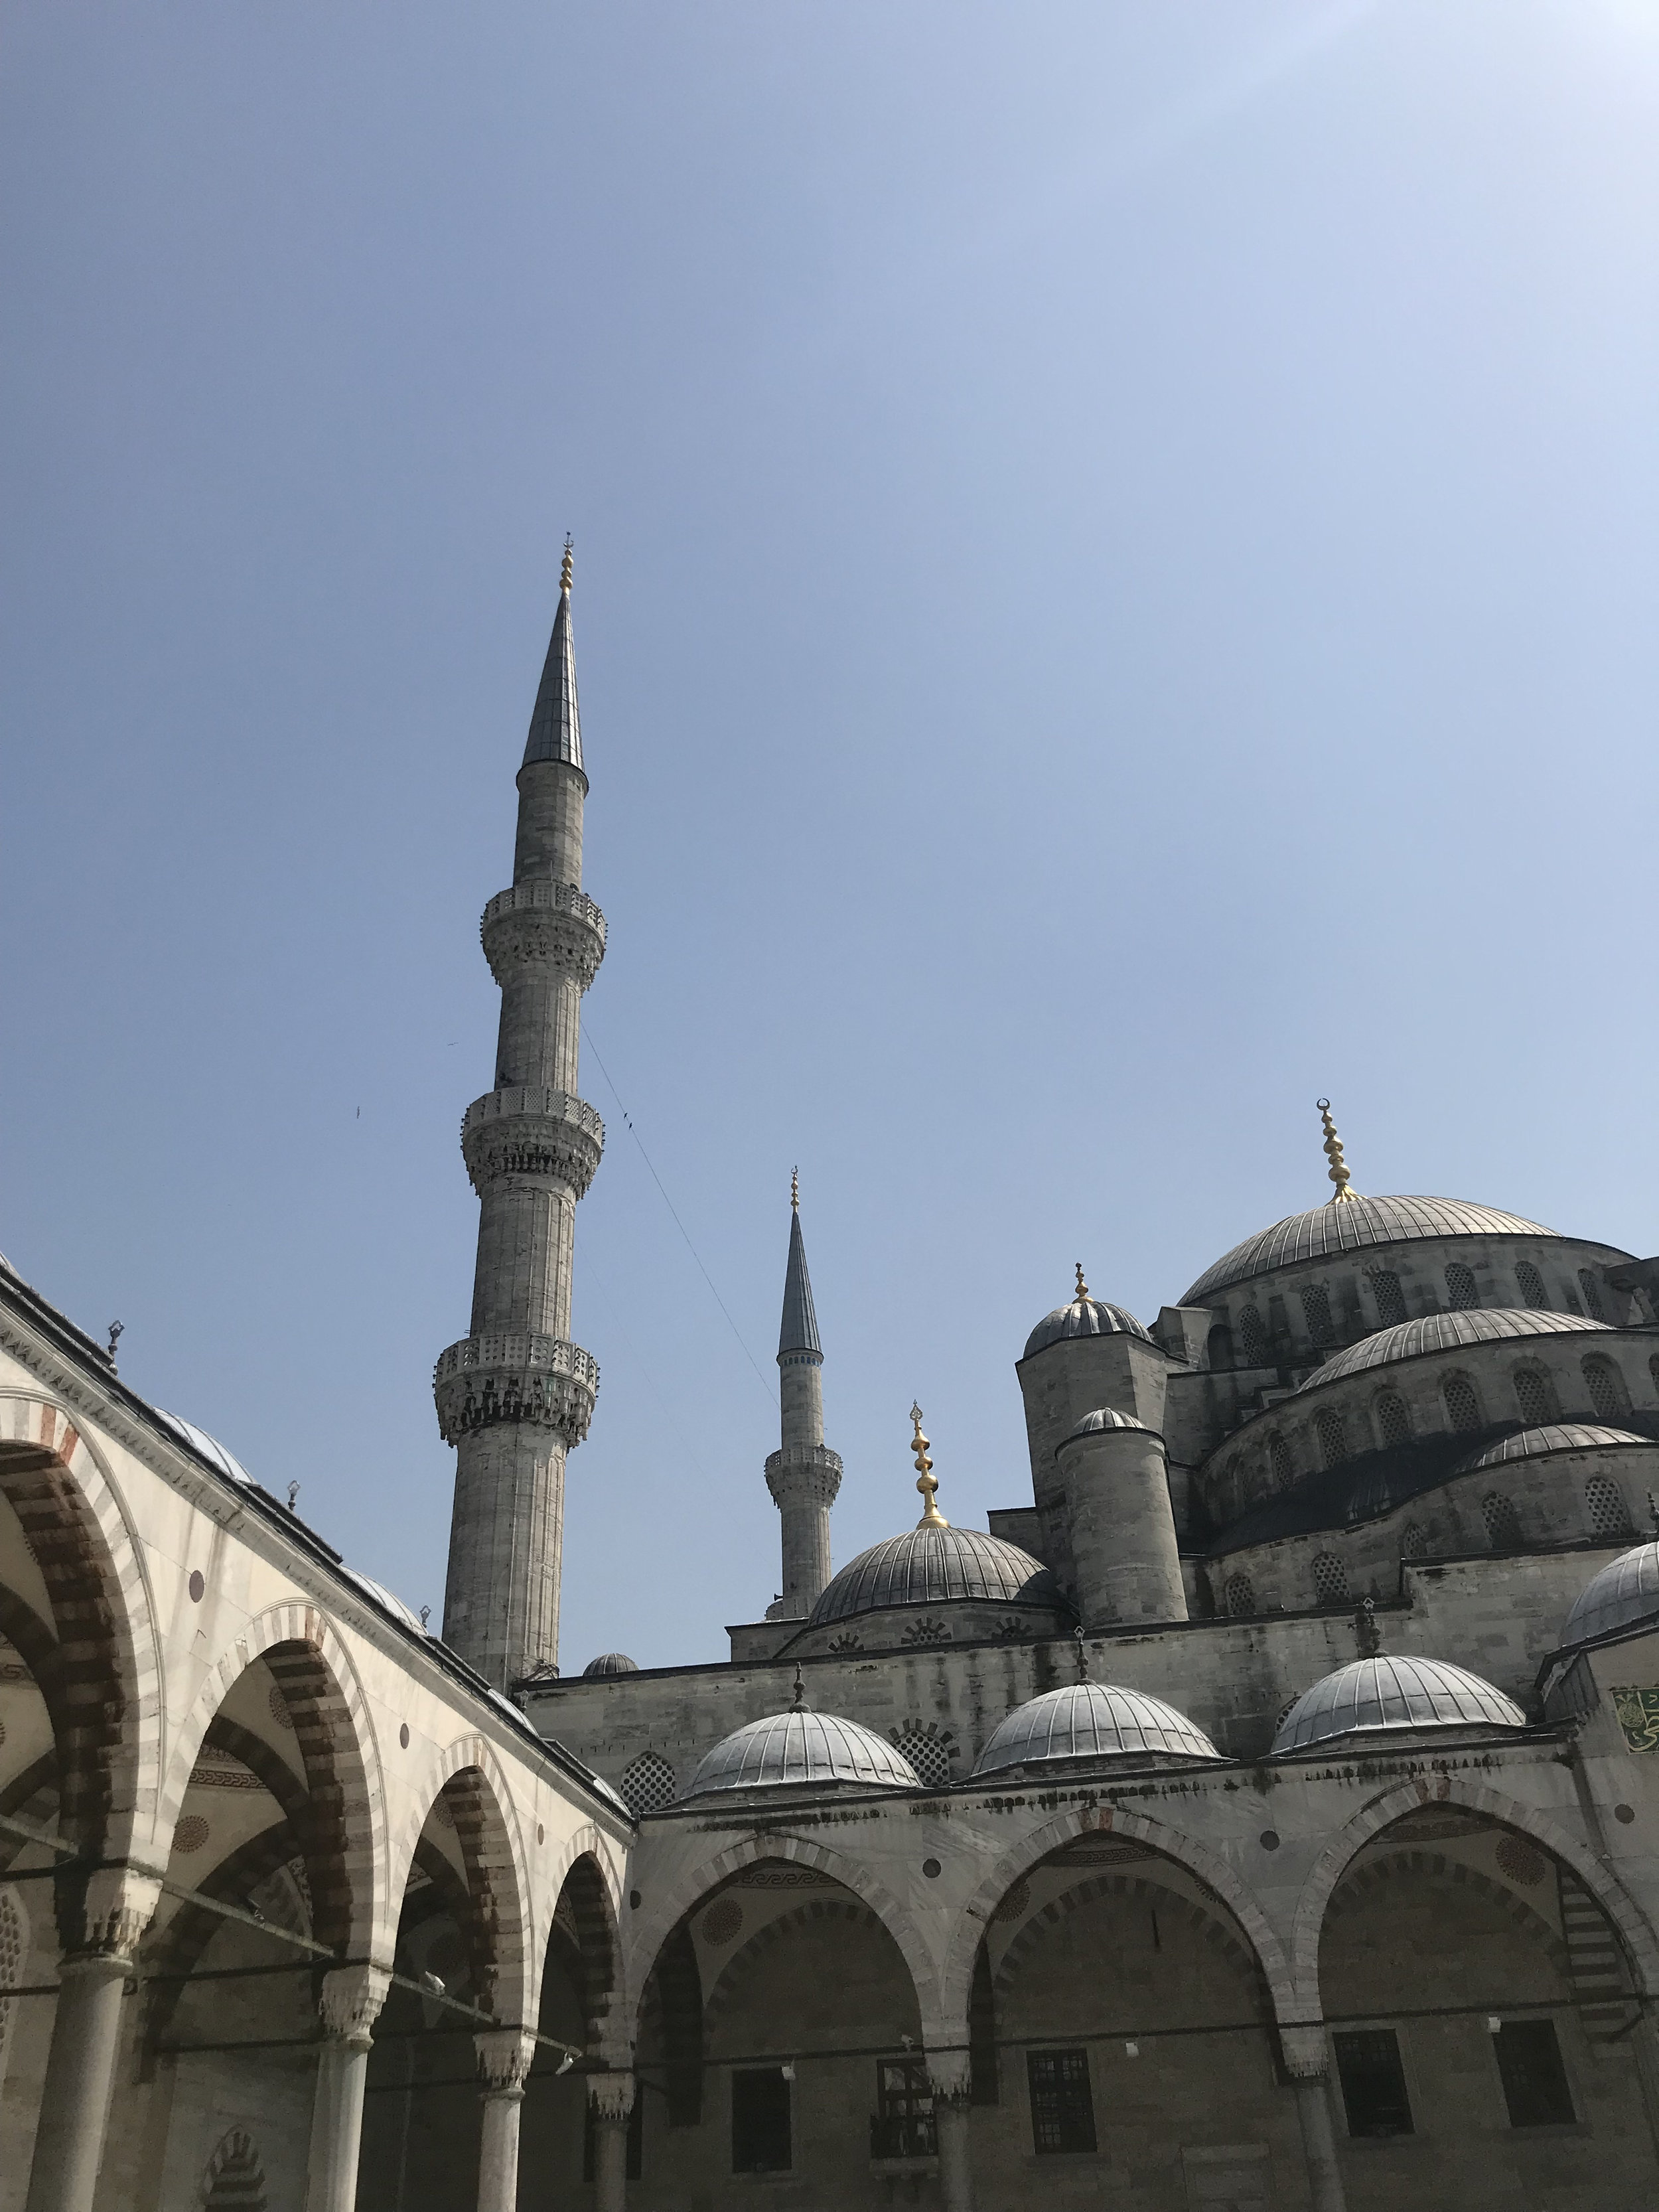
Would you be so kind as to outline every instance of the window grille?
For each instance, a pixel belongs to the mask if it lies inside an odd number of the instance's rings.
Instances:
[[[1520,1526],[1513,1502],[1506,1494],[1493,1492],[1482,1499],[1481,1510],[1493,1549],[1498,1551],[1519,1550],[1522,1543]]]
[[[1239,1339],[1247,1368],[1269,1364],[1267,1337],[1259,1309],[1253,1303],[1244,1305],[1239,1317]]]
[[[1455,1433],[1476,1431],[1482,1425],[1480,1403],[1474,1385],[1465,1375],[1455,1374],[1447,1378],[1443,1386],[1443,1396],[1450,1427]]]
[[[632,1762],[623,1774],[617,1787],[635,1816],[665,1808],[673,1802],[676,1792],[676,1771],[667,1760],[655,1753],[646,1753]]]
[[[1080,2050],[1028,2051],[1028,2073],[1034,2148],[1038,2154],[1096,2151],[1097,2142],[1086,2051]]]
[[[1598,1419],[1613,1423],[1621,1418],[1625,1411],[1624,1395],[1620,1378],[1609,1362],[1601,1358],[1586,1358],[1582,1364],[1582,1371],[1591,1403]]]
[[[1529,1366],[1516,1370],[1513,1379],[1517,1404],[1522,1420],[1529,1426],[1544,1425],[1553,1419],[1555,1411],[1553,1399],[1547,1377],[1542,1370]]]
[[[1226,1613],[1232,1617],[1243,1617],[1254,1614],[1255,1611],[1255,1594],[1251,1579],[1247,1574],[1238,1573],[1229,1577],[1224,1584],[1224,1599]]]
[[[1599,1321],[1607,1319],[1599,1283],[1593,1271],[1588,1268],[1583,1268],[1578,1271],[1578,1281],[1582,1291],[1585,1312],[1590,1317]]]
[[[1516,1279],[1523,1304],[1528,1308],[1548,1309],[1549,1301],[1540,1270],[1531,1261],[1522,1260],[1516,1264]]]
[[[27,1945],[23,1916],[15,1890],[0,1888],[0,2081],[3,2081],[10,2025],[15,2008],[4,1991],[21,1985]]]
[[[1299,1293],[1310,1339],[1315,1346],[1328,1346],[1334,1342],[1335,1336],[1328,1291],[1323,1285],[1304,1285]]]
[[[1447,1266],[1444,1273],[1450,1310],[1456,1310],[1479,1308],[1480,1302],[1474,1277],[1470,1268],[1462,1262],[1452,1262]]]
[[[1598,1534],[1623,1537],[1632,1533],[1629,1512],[1619,1485],[1605,1475],[1593,1475],[1586,1481],[1584,1493],[1592,1530]]]
[[[1348,1576],[1345,1564],[1338,1555],[1323,1552],[1314,1559],[1313,1576],[1317,1601],[1322,1606],[1349,1602],[1351,1594]]]
[[[1376,1403],[1377,1428],[1383,1447],[1396,1447],[1412,1442],[1413,1430],[1405,1401],[1396,1391],[1386,1390],[1380,1394]]]
[[[908,1761],[926,1786],[934,1789],[947,1789],[952,1778],[950,1741],[942,1735],[937,1724],[910,1722],[890,1732],[895,1746]]]
[[[1650,1358],[1649,1364],[1650,1376],[1656,1392],[1659,1392],[1659,1355],[1655,1355]]]
[[[1413,1520],[1407,1522],[1402,1533],[1401,1541],[1401,1554],[1403,1559],[1419,1559],[1427,1553],[1427,1537],[1420,1524]]]
[[[1413,2134],[1414,2126],[1396,2033],[1389,2028],[1337,2033],[1333,2039],[1350,2136],[1391,2136]]]
[[[871,2155],[872,2159],[922,2158],[935,2155],[937,2148],[933,2100],[925,2058],[915,2057],[896,2060],[881,2059],[876,2064],[877,2108],[871,2123]]]
[[[1269,1437],[1269,1454],[1273,1483],[1276,1489],[1282,1490],[1288,1487],[1293,1480],[1293,1468],[1290,1449],[1283,1436],[1276,1433]]]
[[[1404,1323],[1408,1317],[1399,1276],[1394,1271],[1382,1269],[1370,1270],[1369,1277],[1376,1303],[1380,1327],[1390,1327]]]
[[[1345,1425],[1341,1414],[1330,1407],[1317,1414],[1315,1424],[1323,1467],[1328,1470],[1341,1464],[1346,1455]]]
[[[1547,2018],[1504,2021],[1492,2039],[1511,2126],[1572,2125],[1577,2118],[1553,2022]]]
[[[793,2164],[790,2084],[779,2067],[735,2069],[732,2075],[732,2160],[733,2172],[788,2172]],[[643,2100],[636,2097],[635,2110],[641,2109]]]

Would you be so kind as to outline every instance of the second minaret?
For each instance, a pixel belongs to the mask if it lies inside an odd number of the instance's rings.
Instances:
[[[842,1468],[839,1456],[824,1445],[821,1382],[823,1360],[800,1225],[798,1182],[792,1181],[792,1216],[778,1358],[781,1376],[781,1445],[764,1463],[767,1485],[781,1513],[783,1592],[766,1611],[770,1620],[805,1619],[830,1577],[830,1512],[841,1485]]]

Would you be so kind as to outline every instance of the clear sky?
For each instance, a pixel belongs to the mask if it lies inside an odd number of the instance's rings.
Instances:
[[[440,1610],[453,1465],[431,1412],[430,1363],[467,1325],[477,1213],[456,1143],[463,1109],[489,1084],[497,997],[477,947],[477,914],[510,875],[514,783],[569,528],[590,794],[586,880],[611,922],[582,1065],[609,1146],[578,1226],[574,1332],[605,1370],[592,1437],[570,1461],[564,1666],[617,1645],[647,1664],[714,1656],[777,1589],[777,1518],[765,1492],[791,1165],[799,1162],[831,1442],[845,1457],[836,1559],[914,1520],[906,1408],[921,1399],[950,1516],[1030,1499],[1014,1359],[1082,1259],[1093,1288],[1150,1319],[1238,1237],[1328,1195],[1313,1099],[1330,1093],[1358,1188],[1481,1200],[1644,1254],[1656,1250],[1655,702],[1659,692],[1659,8],[1650,0],[1172,0],[1050,4],[189,4],[15,0],[0,30],[0,373],[6,945],[0,1249],[84,1326],[124,1321],[123,1376],[220,1436],[364,1571]]]

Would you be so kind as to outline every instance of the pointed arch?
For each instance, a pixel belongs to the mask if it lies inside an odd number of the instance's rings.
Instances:
[[[704,2027],[710,2032],[732,2002],[741,1981],[776,1944],[793,1932],[829,1920],[839,1919],[854,1926],[878,1929],[892,1942],[890,1932],[871,1906],[850,1894],[838,1897],[822,1892],[766,1921],[725,1960],[706,1997],[703,2008]]]
[[[1085,1875],[1079,1869],[1078,1880],[1025,1920],[1006,1948],[992,1977],[993,1999],[1000,2009],[1031,1952],[1046,1938],[1055,1923],[1102,1898],[1126,1898],[1153,1903],[1159,1899],[1183,1909],[1206,1940],[1258,1992],[1265,2011],[1270,2008],[1260,1966],[1255,1954],[1227,1921],[1180,1892],[1170,1889],[1149,1877],[1146,1872]]]
[[[492,1744],[482,1734],[468,1733],[441,1750],[425,1770],[415,1793],[415,1807],[390,1861],[386,1894],[395,1926],[420,1838],[434,1809],[442,1802],[452,1820],[465,1869],[468,1906],[465,1934],[470,1944],[479,2007],[511,2023],[532,2019],[540,1978],[532,1926],[525,1843],[509,1778]]]
[[[621,2003],[622,1967],[620,1929],[613,1903],[600,1866],[591,1852],[580,1852],[573,1860],[563,1878],[554,1909],[555,1921],[564,1925],[577,1957],[579,1999],[583,2011],[585,2040],[589,2055],[625,2064],[626,2031]]]
[[[230,2208],[241,2208],[241,2212],[266,2212],[266,2185],[261,2161],[252,2138],[245,2128],[238,2124],[227,2131],[208,2161],[202,2178],[200,2200],[205,2212],[230,2212]]]

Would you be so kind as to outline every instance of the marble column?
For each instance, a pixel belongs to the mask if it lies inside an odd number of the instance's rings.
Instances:
[[[627,2185],[627,2151],[629,2119],[636,2091],[633,2072],[618,2070],[588,2075],[586,2087],[594,2130],[595,2212],[625,2212]]]
[[[971,2072],[969,2055],[965,2049],[927,2053],[927,2063],[933,2097],[939,2160],[941,2202],[946,2212],[972,2212],[973,2195],[969,2133]]]
[[[1280,2027],[1280,2040],[1286,2069],[1294,2086],[1314,2212],[1346,2212],[1346,2199],[1336,2152],[1330,2096],[1328,2047],[1322,2022]]]
[[[366,2073],[373,2027],[390,1985],[389,1970],[372,1964],[334,1969],[324,1975],[319,2006],[324,2031],[314,2095],[305,2212],[355,2212]]]
[[[536,2048],[532,2036],[516,2029],[483,2032],[474,2038],[483,2087],[477,2212],[517,2212],[520,2128],[524,2086]]]
[[[90,2212],[104,2153],[125,1986],[133,1972],[135,1954],[161,1893],[155,1879],[122,1867],[101,1869],[58,1900],[59,1929],[64,1948],[26,2203],[26,2212]]]

